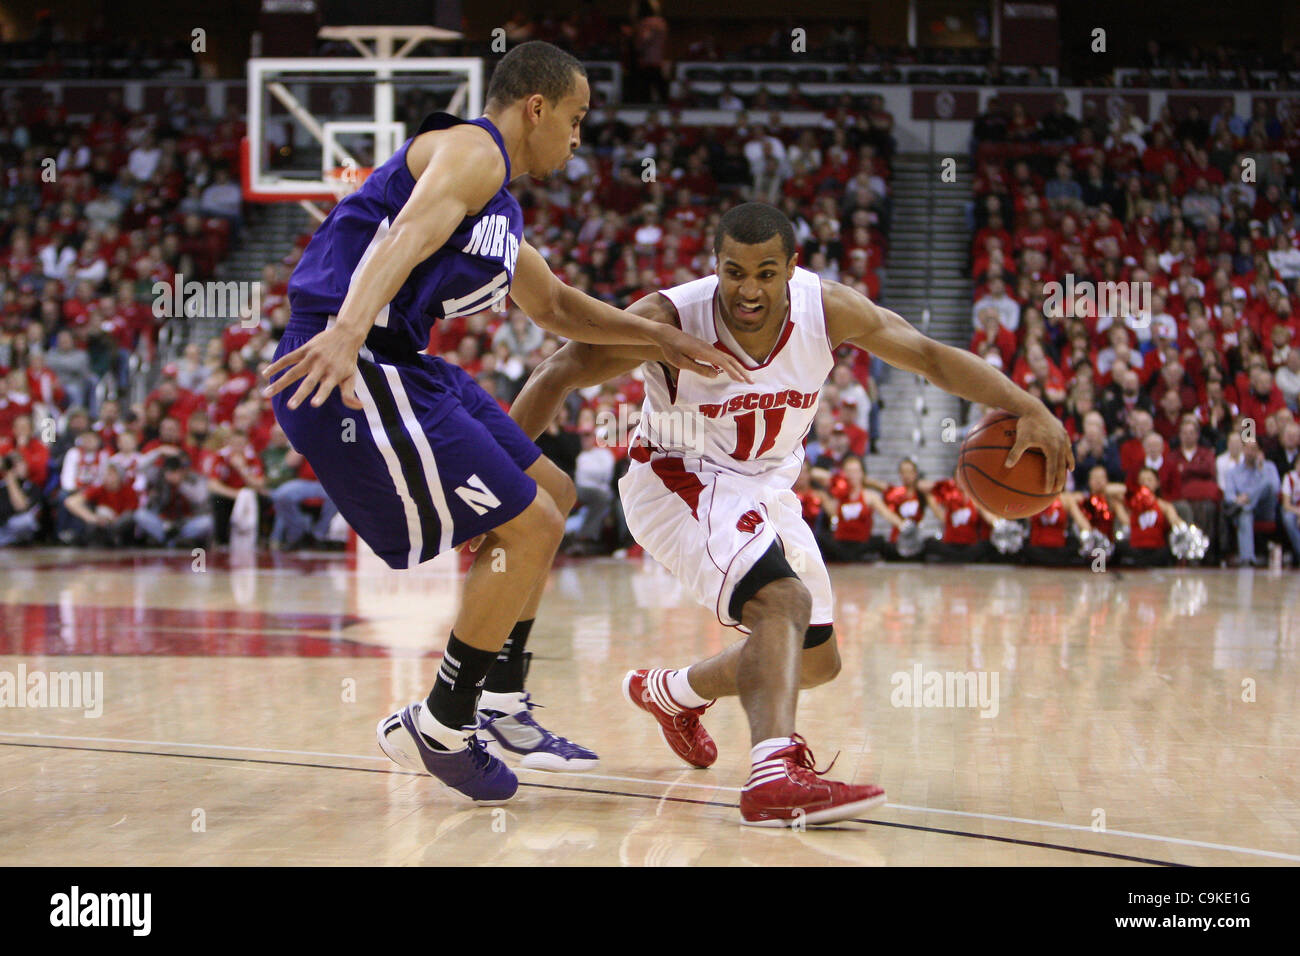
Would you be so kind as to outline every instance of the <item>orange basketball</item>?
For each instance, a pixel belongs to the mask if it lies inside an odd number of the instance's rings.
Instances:
[[[991,410],[964,441],[959,455],[956,478],[960,487],[974,500],[994,514],[1007,519],[1031,518],[1048,507],[1056,495],[1043,492],[1046,463],[1043,453],[1034,449],[1027,450],[1013,468],[1003,467],[1006,457],[1015,443],[1018,417],[1002,410]]]

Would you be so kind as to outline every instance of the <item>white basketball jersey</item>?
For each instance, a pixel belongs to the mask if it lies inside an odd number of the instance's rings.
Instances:
[[[759,364],[742,350],[714,307],[718,281],[716,274],[662,291],[675,306],[684,331],[735,355],[749,372],[754,384],[733,381],[723,373],[711,379],[682,371],[674,384],[661,364],[649,363],[644,367],[646,388],[641,420],[633,441],[633,460],[644,462],[663,457],[683,458],[687,470],[718,470],[753,477],[776,487],[790,488],[797,479],[804,456],[803,441],[812,425],[820,392],[833,366],[818,275],[798,267],[788,285],[789,313],[771,354]]]

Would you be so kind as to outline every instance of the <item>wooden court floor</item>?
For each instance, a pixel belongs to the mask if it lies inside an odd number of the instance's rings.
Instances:
[[[839,753],[833,776],[885,785],[890,803],[862,821],[799,833],[739,827],[735,805],[747,768],[748,736],[738,701],[722,700],[705,719],[721,750],[713,769],[688,770],[667,749],[649,718],[622,701],[618,682],[629,667],[684,665],[723,648],[734,636],[648,561],[603,559],[557,565],[530,646],[535,653],[530,682],[543,724],[600,752],[601,767],[588,775],[521,772],[521,792],[506,808],[474,808],[430,780],[390,766],[374,745],[373,726],[387,711],[425,694],[456,607],[459,560],[454,554],[407,573],[348,556],[211,555],[199,570],[188,554],[0,551],[0,864],[795,865],[1292,865],[1300,862],[1300,573],[1258,571],[1134,572],[876,565],[832,568],[843,673],[800,699],[800,728],[823,767]],[[6,674],[12,691],[25,676],[27,698],[4,698]],[[36,672],[49,693],[32,697]]]

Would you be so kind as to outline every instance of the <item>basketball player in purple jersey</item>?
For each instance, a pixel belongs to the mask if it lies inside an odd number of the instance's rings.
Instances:
[[[721,369],[740,381],[748,377],[733,358],[680,330],[621,311],[563,285],[523,237],[523,212],[506,187],[518,175],[543,177],[563,167],[579,143],[579,124],[589,106],[589,85],[580,62],[550,44],[529,41],[504,56],[492,74],[484,117],[468,122],[443,113],[431,114],[407,143],[329,214],[309,243],[289,283],[291,318],[268,373],[275,416],[292,444],[311,464],[329,497],[361,538],[393,568],[408,568],[466,542],[479,553],[464,582],[461,605],[431,694],[379,723],[379,745],[396,763],[428,773],[477,803],[497,803],[515,795],[518,779],[497,755],[512,755],[528,768],[582,771],[596,766],[597,755],[541,728],[531,716],[532,701],[524,689],[527,639],[575,491],[572,483],[464,371],[424,352],[433,322],[490,309],[507,295],[542,328],[578,342],[654,346],[670,365],[708,377]]]

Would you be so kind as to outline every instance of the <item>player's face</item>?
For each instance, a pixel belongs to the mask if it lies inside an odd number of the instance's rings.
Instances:
[[[770,321],[783,322],[787,306],[787,284],[792,278],[796,260],[794,256],[786,257],[779,235],[760,243],[744,244],[727,235],[723,241],[718,260],[719,297],[724,320],[732,330],[743,333],[760,332]]]
[[[538,161],[530,172],[535,176],[542,177],[561,170],[580,145],[580,124],[589,109],[590,92],[587,78],[576,74],[574,87],[568,95],[555,104],[549,104],[542,100],[540,121],[535,133]]]

